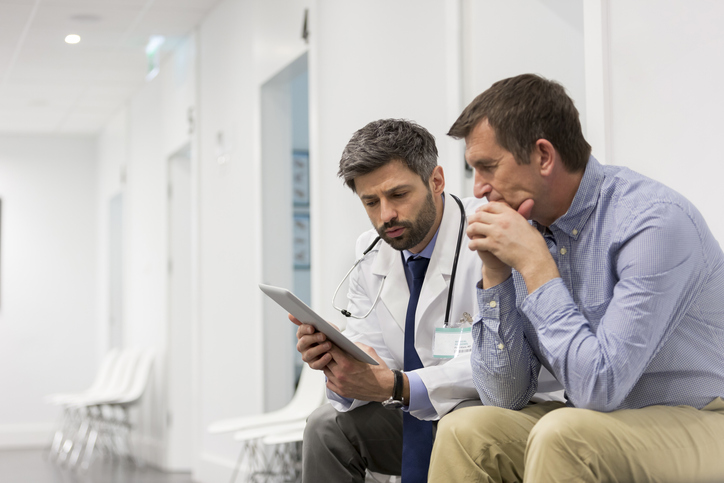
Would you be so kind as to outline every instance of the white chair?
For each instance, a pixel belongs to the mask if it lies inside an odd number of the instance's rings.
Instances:
[[[63,406],[67,419],[70,421],[59,442],[54,441],[54,446],[57,450],[56,462],[73,467],[78,463],[83,453],[83,467],[87,468],[91,462],[99,435],[105,437],[104,448],[113,454],[119,454],[120,443],[128,443],[126,431],[121,422],[110,417],[104,417],[104,406],[120,402],[122,408],[138,399],[145,386],[153,357],[153,352],[132,348],[119,352],[114,362],[105,369],[107,376],[104,383],[100,383],[92,389],[77,394],[58,396],[51,398],[56,404]],[[122,440],[117,436],[123,432],[127,438]],[[113,441],[114,436],[119,445],[114,446]],[[130,451],[130,444],[125,445]],[[125,453],[130,457],[130,452]]]
[[[108,450],[121,456],[127,457],[135,462],[130,441],[130,434],[131,426],[128,414],[128,408],[138,403],[145,391],[152,369],[155,355],[153,350],[147,349],[139,354],[130,379],[124,390],[114,396],[87,399],[86,404],[97,407],[96,417],[91,426],[91,430],[85,445],[82,467],[87,469],[92,462],[96,442],[99,436],[106,438],[105,445]]]
[[[78,429],[75,435],[67,438],[63,446],[62,451],[58,459],[60,463],[66,463],[72,468],[78,463],[80,456],[87,444],[91,431],[96,425],[95,419],[100,416],[100,410],[97,406],[104,401],[116,399],[122,395],[130,387],[134,373],[141,351],[135,347],[121,352],[111,374],[108,384],[96,393],[79,395],[78,397],[67,399],[64,403],[69,412],[75,415]]]
[[[259,442],[270,436],[300,429],[302,430],[306,424],[306,419],[296,421],[271,425],[259,426],[239,431],[234,434],[234,440],[242,442],[244,448],[240,456],[247,461],[246,471],[249,481],[257,482],[264,481],[295,481],[288,476],[286,468],[279,464],[278,447],[268,455]],[[232,481],[236,479],[241,459],[237,463]]]
[[[313,370],[305,364],[302,370],[297,388],[291,401],[281,409],[258,415],[253,415],[217,421],[209,425],[208,432],[214,434],[233,432],[260,426],[285,423],[305,419],[318,407],[326,401],[324,374],[320,371]]]
[[[244,442],[231,477],[233,483],[236,479],[246,457],[249,473],[257,478],[263,476],[268,470],[268,463],[259,444],[260,439],[277,431],[285,431],[289,424],[305,424],[307,418],[313,411],[326,402],[324,373],[314,370],[304,364],[297,388],[291,401],[281,409],[262,414],[218,421],[211,424],[208,428],[209,432],[215,434],[230,432],[235,432],[235,440]]]
[[[58,393],[47,395],[45,399],[47,403],[63,407],[63,412],[62,421],[55,433],[51,443],[48,455],[50,459],[58,458],[63,442],[71,432],[75,422],[74,416],[68,406],[69,402],[75,399],[93,394],[97,394],[104,390],[109,384],[111,380],[111,375],[119,357],[120,351],[117,349],[111,349],[104,357],[95,378],[90,387],[83,391],[74,393]]]
[[[274,481],[297,482],[301,481],[302,469],[302,447],[303,433],[306,426],[306,420],[296,421],[271,428],[272,430],[261,435],[261,442],[270,449],[270,453],[261,469],[251,472],[251,480],[256,481],[262,480]],[[234,435],[235,440],[255,436],[246,432],[241,432]]]
[[[69,400],[85,395],[96,393],[104,389],[107,384],[114,365],[118,358],[120,351],[115,348],[109,351],[104,357],[95,378],[90,387],[82,391],[73,393],[58,393],[47,395],[45,399],[47,403],[57,405],[64,405]]]
[[[124,395],[130,388],[132,384],[137,364],[143,353],[139,348],[131,348],[122,351],[112,373],[108,385],[101,390],[90,394],[83,394],[65,401],[65,405],[78,408],[96,406],[107,400],[114,400]]]

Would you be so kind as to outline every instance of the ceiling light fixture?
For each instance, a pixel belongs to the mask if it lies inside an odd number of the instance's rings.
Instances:
[[[75,34],[70,34],[65,37],[65,42],[69,44],[75,44],[79,43],[81,39],[79,35]]]
[[[147,69],[146,80],[149,81],[156,77],[160,70],[160,48],[165,41],[165,37],[160,35],[151,36],[145,49],[148,64],[147,65]]]

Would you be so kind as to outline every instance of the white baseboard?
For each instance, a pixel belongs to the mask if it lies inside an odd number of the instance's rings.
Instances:
[[[134,456],[148,465],[161,470],[166,470],[166,461],[165,448],[163,442],[151,435],[132,432],[131,435]]]
[[[0,425],[0,449],[18,449],[41,448],[49,446],[56,426],[51,423],[29,423],[25,424]]]
[[[208,453],[202,453],[199,462],[197,470],[193,475],[194,480],[203,483],[228,483],[232,475],[235,465],[235,461],[224,458]]]

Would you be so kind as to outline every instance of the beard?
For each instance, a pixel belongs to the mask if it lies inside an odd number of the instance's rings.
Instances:
[[[381,239],[387,243],[393,248],[399,251],[411,249],[423,241],[428,234],[435,222],[437,213],[432,194],[428,189],[428,194],[422,207],[414,220],[408,221],[394,219],[384,224],[376,229]],[[392,238],[387,236],[386,231],[394,227],[403,227],[406,229],[400,237]]]

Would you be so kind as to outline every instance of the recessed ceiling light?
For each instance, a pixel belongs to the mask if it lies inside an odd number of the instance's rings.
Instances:
[[[81,39],[79,35],[75,34],[70,34],[65,37],[65,42],[69,44],[75,44],[79,43]]]

